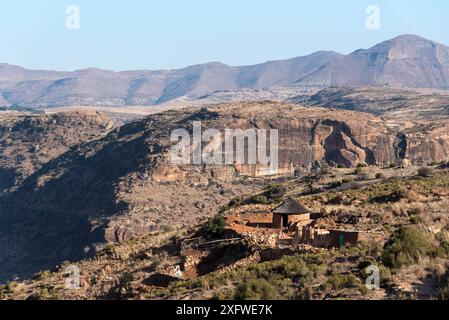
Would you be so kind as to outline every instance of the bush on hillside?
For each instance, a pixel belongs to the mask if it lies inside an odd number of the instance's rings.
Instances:
[[[220,215],[213,218],[204,224],[201,230],[203,235],[208,238],[216,238],[221,236],[224,232],[227,224],[225,218],[221,215]]]
[[[431,177],[433,173],[433,170],[431,168],[427,167],[421,167],[418,171],[418,175],[421,177],[426,177],[424,178]]]
[[[389,267],[398,268],[418,262],[423,257],[435,255],[435,243],[430,235],[424,231],[408,226],[401,228],[392,234],[385,246],[382,255],[382,259],[384,264]]]

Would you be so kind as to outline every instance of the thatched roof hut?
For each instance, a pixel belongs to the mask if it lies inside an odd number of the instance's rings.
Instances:
[[[299,203],[297,201],[290,197],[279,206],[273,210],[273,228],[278,229],[287,228],[291,222],[297,220],[291,217],[293,216],[304,216],[303,219],[309,219],[312,212]]]
[[[290,197],[275,209],[273,211],[274,214],[285,214],[289,215],[304,214],[309,214],[312,212],[311,211],[307,209],[302,205],[292,198]]]

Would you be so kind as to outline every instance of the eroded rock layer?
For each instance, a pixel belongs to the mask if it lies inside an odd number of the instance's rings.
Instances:
[[[17,274],[26,276],[66,260],[73,261],[91,255],[99,244],[129,240],[148,233],[192,225],[218,212],[220,206],[227,204],[233,197],[258,191],[269,183],[271,177],[264,176],[263,165],[175,165],[170,162],[170,150],[175,143],[169,139],[175,129],[186,129],[191,132],[194,121],[201,121],[203,130],[214,128],[220,131],[227,129],[277,129],[279,136],[279,170],[275,177],[307,174],[325,165],[355,166],[361,163],[384,166],[392,164],[418,163],[446,160],[449,140],[447,122],[417,123],[397,120],[393,123],[375,116],[351,111],[304,107],[293,105],[266,102],[224,105],[207,108],[165,112],[115,129],[104,138],[78,145],[45,164],[25,180],[17,189],[3,195],[0,199],[0,260],[7,262],[1,264],[0,274],[5,278]]]

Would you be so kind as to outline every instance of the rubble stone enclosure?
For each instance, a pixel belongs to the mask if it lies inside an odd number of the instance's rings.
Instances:
[[[226,232],[226,236],[238,236],[246,238],[251,238],[256,235],[260,238],[267,238],[267,242],[260,239],[256,242],[274,246],[272,244],[285,246],[298,245],[307,245],[319,248],[333,248],[342,247],[348,245],[357,245],[360,241],[379,240],[381,235],[362,230],[326,229],[322,227],[317,229],[316,225],[318,220],[312,212],[292,198],[289,198],[270,212],[255,212],[250,210],[250,208],[244,209],[227,217],[228,226]],[[275,235],[275,241],[272,241]]]

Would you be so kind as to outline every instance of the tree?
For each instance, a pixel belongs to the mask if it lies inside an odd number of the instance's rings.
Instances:
[[[213,218],[203,225],[202,230],[203,235],[208,238],[216,238],[222,235],[224,232],[227,224],[225,218],[221,215],[219,215]]]

